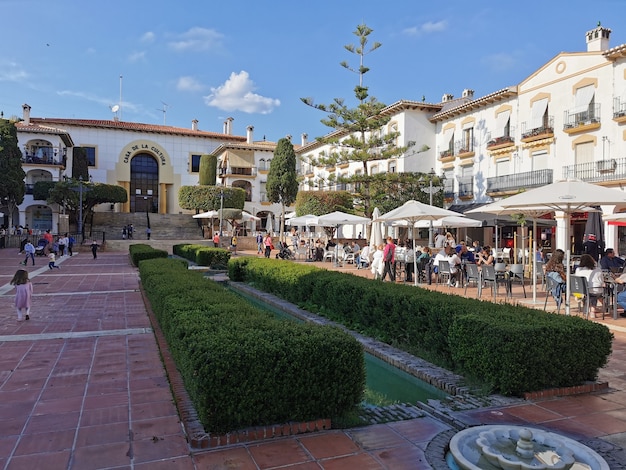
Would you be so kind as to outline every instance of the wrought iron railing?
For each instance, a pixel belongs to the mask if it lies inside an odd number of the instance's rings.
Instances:
[[[535,170],[534,171],[487,178],[487,184],[486,191],[488,194],[515,190],[521,188],[530,188],[543,186],[553,182],[553,169]]]
[[[615,97],[614,100],[613,117],[615,118],[622,117],[626,116],[626,99],[625,99],[621,97]]]
[[[543,120],[541,126],[533,128],[527,128],[527,126],[531,125],[530,122],[522,122],[522,131],[521,135],[522,139],[546,134],[554,134],[554,116],[549,116]]]
[[[475,177],[471,176],[458,177],[459,189],[458,194],[460,198],[469,197],[473,196],[474,192],[474,178]]]
[[[626,179],[626,158],[608,159],[565,166],[561,169],[563,178],[574,178],[589,182],[593,182],[612,181]]]
[[[444,182],[443,188],[444,198],[447,199],[454,199],[455,197],[454,184],[454,180],[452,179],[446,179]]]
[[[257,176],[257,167],[233,167],[229,166],[226,168],[220,168],[220,176],[231,175],[256,176]]]
[[[457,155],[472,152],[474,152],[474,144],[473,140],[463,141],[465,140],[457,140],[459,141],[455,141],[454,148],[455,146],[455,154]]]
[[[591,104],[583,111],[578,111],[568,110],[564,111],[564,129],[571,129],[578,126],[596,123],[600,123],[600,116],[601,104]]]

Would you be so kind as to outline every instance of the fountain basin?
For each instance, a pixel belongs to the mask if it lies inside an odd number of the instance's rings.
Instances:
[[[513,470],[610,470],[606,461],[592,449],[570,438],[551,432],[529,427],[500,425],[484,425],[466,429],[454,435],[450,443],[450,453],[456,465],[463,470],[494,470],[498,469]]]

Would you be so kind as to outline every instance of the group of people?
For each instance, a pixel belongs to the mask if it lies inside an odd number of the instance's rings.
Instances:
[[[134,236],[134,227],[132,223],[127,225],[123,226],[122,231],[122,239],[127,239],[132,240]]]

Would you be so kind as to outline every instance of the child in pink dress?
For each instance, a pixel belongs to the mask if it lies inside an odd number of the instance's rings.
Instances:
[[[28,272],[25,270],[20,269],[15,274],[10,283],[11,285],[15,285],[16,290],[15,301],[15,305],[17,312],[17,320],[19,322],[30,319],[29,312],[30,314],[31,301],[33,290],[33,286],[29,279]]]

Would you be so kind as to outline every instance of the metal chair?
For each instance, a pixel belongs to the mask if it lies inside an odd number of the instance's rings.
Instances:
[[[466,264],[465,268],[466,270],[466,275],[464,295],[466,295],[468,286],[470,282],[475,282],[478,290],[477,289],[478,299],[481,295],[482,287],[481,272],[476,264]]]
[[[417,282],[420,283],[424,283],[427,281],[427,277],[428,275],[426,271],[427,266],[430,262],[430,259],[423,258],[418,260],[417,265]]]
[[[541,285],[544,289],[545,288],[546,280],[544,267],[546,263],[539,261],[535,261],[534,266],[535,273],[534,274],[536,278],[537,279],[541,281]]]
[[[523,264],[511,264],[509,267],[509,282],[511,285],[515,282],[520,282],[523,288],[524,297],[527,297],[525,289],[524,268]]]
[[[335,260],[335,251],[334,249],[332,250],[325,250],[323,258],[323,261],[326,261],[327,259],[331,262]]]
[[[546,295],[544,303],[544,311],[546,310],[548,298],[555,293],[560,296],[560,300],[555,299],[557,306],[557,313],[560,312],[560,308],[565,294],[565,289],[563,289],[563,284],[557,281],[549,276],[545,276],[546,284]]]
[[[579,311],[581,311],[584,316],[587,320],[589,316],[590,304],[590,296],[588,288],[587,278],[582,276],[570,276],[570,291],[571,295],[577,299],[578,303]],[[583,306],[582,311],[581,308],[581,303]]]
[[[438,284],[441,284],[442,280],[446,279],[445,280],[449,283],[449,282],[451,278],[450,263],[448,261],[440,260],[438,264],[438,272],[437,274]]]
[[[503,248],[502,251],[502,260],[507,263],[510,263],[511,261],[511,248]]]

